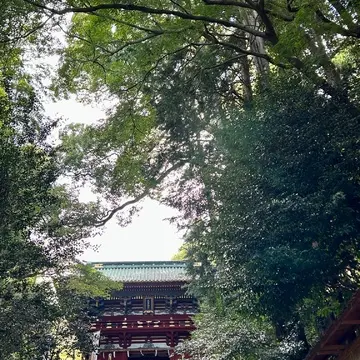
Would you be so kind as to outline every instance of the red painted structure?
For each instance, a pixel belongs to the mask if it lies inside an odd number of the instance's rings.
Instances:
[[[123,289],[117,292],[109,299],[97,301],[96,306],[98,310],[97,320],[92,324],[92,330],[98,337],[99,350],[97,355],[93,354],[91,359],[104,360],[122,360],[155,359],[159,360],[172,359],[177,360],[182,358],[174,353],[174,348],[188,337],[194,326],[191,316],[197,311],[197,300],[186,293],[185,287],[188,281],[185,270],[185,262],[171,262],[158,262],[110,263],[94,264],[95,267],[109,277],[123,282]]]
[[[360,357],[360,289],[354,295],[346,308],[340,316],[328,327],[319,341],[311,350],[305,359],[306,360],[358,360]]]

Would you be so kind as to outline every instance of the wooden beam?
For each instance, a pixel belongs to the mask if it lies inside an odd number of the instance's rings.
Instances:
[[[334,345],[325,345],[325,346],[320,349],[322,350],[344,350],[346,346],[347,345],[336,344],[332,344]]]
[[[344,320],[340,323],[342,324],[347,325],[359,325],[360,323],[360,319],[352,319],[348,320]]]
[[[336,354],[344,350],[346,346],[344,345],[327,345],[320,349],[315,353],[318,355],[327,355]]]

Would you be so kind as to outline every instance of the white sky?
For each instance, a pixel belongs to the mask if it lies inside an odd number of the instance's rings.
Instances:
[[[125,228],[117,225],[115,219],[108,223],[106,229],[102,235],[91,239],[91,244],[99,246],[98,251],[90,250],[85,251],[81,259],[87,261],[108,261],[169,260],[177,251],[182,243],[181,236],[175,225],[163,219],[177,215],[175,210],[160,204],[151,199],[147,199],[142,202],[142,209],[135,217],[132,223]],[[45,109],[47,114],[52,117],[57,116],[62,116],[69,122],[91,123],[104,116],[103,111],[99,108],[82,104],[73,99],[69,100],[62,100],[56,103],[51,103],[45,104]],[[93,195],[89,192],[89,201]]]

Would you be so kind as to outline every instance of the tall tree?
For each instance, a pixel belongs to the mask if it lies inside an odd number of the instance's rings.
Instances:
[[[188,254],[195,264],[201,263],[202,267],[194,266],[193,270],[199,280],[196,290],[208,299],[216,287],[230,306],[240,300],[250,322],[254,316],[267,318],[273,326],[273,334],[281,342],[286,341],[292,353],[287,355],[295,359],[302,359],[323,328],[320,324],[337,314],[359,285],[359,189],[359,116],[353,114],[353,107],[344,106],[318,92],[313,86],[299,84],[299,78],[289,80],[281,77],[272,81],[271,88],[253,103],[253,108],[245,112],[233,111],[216,133],[216,149],[223,158],[220,167],[218,162],[206,164],[215,175],[207,185],[207,191],[213,194],[212,216],[195,221],[186,243]],[[212,325],[214,333],[218,333],[219,328],[216,322]],[[209,328],[199,328],[200,333],[209,332]]]
[[[150,5],[145,1],[137,1],[130,4],[120,2],[98,1],[86,2],[80,1],[45,1],[23,0],[24,5],[45,16],[60,19],[68,14],[73,14],[70,28],[62,27],[68,39],[68,45],[62,53],[62,66],[54,86],[59,93],[77,92],[89,99],[93,94],[112,100],[117,108],[102,124],[86,127],[72,127],[63,139],[67,166],[79,178],[91,182],[95,190],[109,201],[108,212],[96,222],[100,227],[115,214],[145,197],[167,179],[169,173],[183,167],[201,147],[195,144],[204,140],[198,135],[209,131],[209,124],[215,122],[219,112],[226,112],[229,105],[250,106],[253,95],[267,89],[270,72],[285,71],[291,76],[295,72],[340,103],[351,104],[358,87],[357,43],[359,26],[357,22],[358,5],[352,1],[348,3],[325,1],[311,3],[304,1],[187,1],[164,1]]]
[[[27,51],[35,38],[28,39],[30,29],[37,30],[42,15],[33,16],[20,7],[19,2],[1,2],[0,25],[1,29],[0,58],[0,198],[1,205],[0,244],[1,259],[0,264],[0,359],[41,359],[53,344],[49,341],[55,324],[59,324],[65,315],[60,312],[59,297],[55,292],[51,282],[38,280],[64,271],[74,261],[76,256],[84,246],[83,238],[91,233],[91,229],[81,220],[81,227],[77,226],[78,218],[85,209],[64,186],[59,186],[57,182],[61,173],[56,151],[48,137],[57,122],[44,116],[40,95],[35,89],[35,80],[26,70],[24,63]],[[75,336],[74,328],[69,327],[68,332]],[[87,313],[77,311],[76,316],[80,317]]]
[[[93,96],[110,99],[113,106],[106,119],[92,126],[71,125],[62,135],[61,163],[75,179],[91,183],[94,189],[107,203],[107,212],[94,210],[85,221],[100,227],[118,213],[125,220],[124,209],[130,209],[146,196],[156,197],[182,211],[184,224],[190,230],[187,242],[188,257],[201,267],[193,266],[199,280],[195,289],[209,301],[209,315],[213,308],[210,286],[215,286],[221,300],[230,307],[223,322],[207,328],[211,317],[204,316],[204,326],[199,325],[198,339],[225,328],[235,318],[234,331],[254,333],[261,325],[267,328],[257,340],[270,339],[274,350],[291,349],[280,354],[300,360],[318,334],[317,323],[338,310],[344,300],[358,284],[359,193],[358,172],[359,75],[358,70],[359,6],[357,2],[284,0],[273,1],[249,0],[160,1],[153,4],[140,0],[129,3],[94,0],[50,1],[24,0],[19,2],[21,8],[45,17],[61,19],[72,13],[71,26],[62,28],[69,42],[61,54],[61,68],[53,89],[59,94],[77,93],[87,101]],[[230,359],[235,357],[268,356],[266,351],[250,354],[247,347],[235,347],[226,356]],[[236,313],[237,299],[246,307],[246,313]],[[223,351],[214,351],[214,358],[221,358]],[[248,322],[249,328],[240,326],[244,320]]]

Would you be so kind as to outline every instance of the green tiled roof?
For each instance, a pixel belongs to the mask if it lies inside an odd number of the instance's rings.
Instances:
[[[159,261],[153,262],[145,261],[143,262],[115,262],[91,263],[95,268],[111,279],[123,282],[162,282],[185,281],[190,280],[189,277],[186,273],[186,262],[180,261]]]

